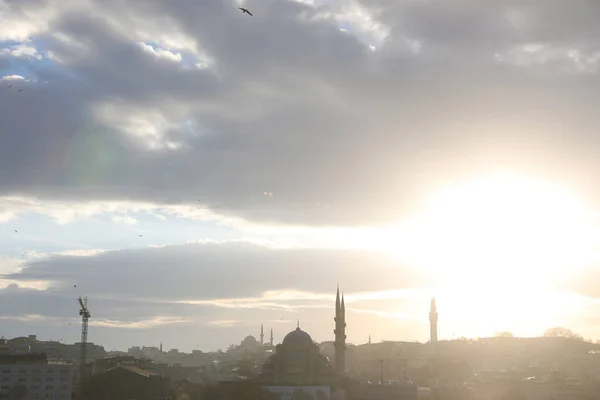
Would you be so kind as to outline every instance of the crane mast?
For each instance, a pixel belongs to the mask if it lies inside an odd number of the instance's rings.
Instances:
[[[80,363],[80,382],[84,383],[86,374],[87,347],[88,322],[91,315],[87,307],[87,297],[83,298],[79,297],[78,300],[80,307],[79,315],[82,316],[81,340]]]

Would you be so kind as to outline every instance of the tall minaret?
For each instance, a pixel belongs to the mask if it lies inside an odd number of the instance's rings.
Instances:
[[[260,345],[261,347],[264,346],[264,330],[262,322],[261,324],[261,328],[260,341]]]
[[[273,330],[271,327],[270,334],[270,345],[272,348],[274,340],[273,335]]]
[[[433,344],[437,343],[438,339],[438,330],[437,326],[438,320],[438,315],[437,311],[435,298],[432,298],[431,301],[430,311],[429,315],[430,325],[430,342]]]
[[[339,286],[338,285],[336,297],[336,308],[334,322],[335,320],[335,331],[334,329],[335,339],[334,343],[335,349],[335,367],[338,378],[343,376],[345,371],[345,352],[346,348],[345,341],[346,337],[345,332],[346,323],[345,322],[345,307],[343,294],[340,302]]]

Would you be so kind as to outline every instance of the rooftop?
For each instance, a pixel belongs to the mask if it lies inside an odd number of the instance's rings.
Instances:
[[[14,354],[0,355],[0,364],[47,364],[48,362],[46,354],[40,353],[29,353],[25,354]]]

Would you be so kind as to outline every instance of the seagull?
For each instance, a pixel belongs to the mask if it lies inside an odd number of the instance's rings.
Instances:
[[[14,232],[18,234],[19,233],[18,230],[14,230]]]
[[[251,16],[252,16],[254,15],[250,12],[249,11],[248,9],[240,7],[237,8],[243,12],[241,13],[246,13]]]
[[[25,89],[21,89],[17,92],[21,92]]]

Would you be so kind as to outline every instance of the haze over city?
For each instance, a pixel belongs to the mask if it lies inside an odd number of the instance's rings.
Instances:
[[[540,336],[549,327],[564,326],[588,339],[600,340],[599,227],[600,194],[597,183],[600,148],[597,138],[600,96],[597,3],[583,0],[567,1],[319,0],[176,1],[0,0],[0,323],[7,338],[37,334],[40,339],[76,343],[80,335],[79,296],[89,297],[90,339],[109,350],[161,343],[183,351],[223,349],[249,335],[258,336],[261,323],[275,334],[275,343],[299,324],[318,342],[331,340],[336,285],[344,288],[348,343],[388,340],[429,341],[429,299],[437,298],[440,339],[485,337],[506,330],[518,336]],[[242,14],[237,6],[252,10],[252,15]]]

